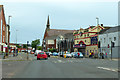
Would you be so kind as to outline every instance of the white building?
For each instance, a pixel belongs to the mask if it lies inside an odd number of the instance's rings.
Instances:
[[[110,57],[114,58],[118,58],[120,56],[117,54],[120,54],[119,50],[120,48],[120,26],[116,26],[118,27],[113,27],[107,30],[101,31],[98,37],[99,37],[100,45],[99,52],[101,52],[105,54],[107,53],[109,58],[112,58]],[[112,49],[111,48],[111,41],[115,43],[114,46],[113,48],[112,46]],[[111,55],[111,50],[112,50],[112,56]]]

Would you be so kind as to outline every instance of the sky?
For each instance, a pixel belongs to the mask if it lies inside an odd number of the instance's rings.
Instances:
[[[93,25],[95,26],[97,25],[96,21],[96,17],[100,18],[99,19],[99,24],[102,24],[106,26],[117,26],[118,24],[118,1],[120,0],[0,0],[0,5],[4,5],[4,9],[6,21],[7,24],[8,22],[8,16],[11,15],[10,24],[11,28],[10,29],[11,32],[10,37],[10,41],[11,43],[15,43],[16,41],[16,34],[17,36],[17,43],[27,43],[28,40],[31,44],[31,40],[32,41],[36,39],[40,39],[42,44],[42,41],[44,34],[47,22],[47,18],[49,14],[50,24],[50,28],[53,29],[57,29],[76,30],[81,28],[86,28]],[[15,31],[18,30],[17,32]]]

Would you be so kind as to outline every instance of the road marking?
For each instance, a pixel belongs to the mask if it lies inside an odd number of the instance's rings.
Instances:
[[[62,62],[62,60],[58,60],[58,62]]]
[[[102,69],[115,72],[118,72],[118,69],[107,68],[103,67],[97,67],[98,69]]]

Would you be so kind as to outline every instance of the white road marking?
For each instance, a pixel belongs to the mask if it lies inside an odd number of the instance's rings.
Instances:
[[[99,69],[110,70],[108,71],[118,72],[118,69],[107,68],[103,67],[96,67]]]
[[[58,60],[58,62],[62,62],[62,60]]]

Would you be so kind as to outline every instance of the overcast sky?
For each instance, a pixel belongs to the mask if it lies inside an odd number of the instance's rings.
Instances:
[[[17,33],[17,39],[18,43],[25,43],[28,41],[32,42],[31,41],[36,39],[40,39],[42,41],[44,33],[46,26],[48,14],[49,14],[50,18],[50,28],[55,29],[62,29],[75,30],[80,28],[86,28],[90,26],[88,25],[96,25],[96,17],[98,17],[100,21],[100,22],[98,23],[103,24],[106,26],[117,26],[118,24],[118,1],[120,0],[0,0],[0,4],[4,6],[6,21],[8,24],[8,15],[10,15],[12,16],[10,24],[11,28],[10,27],[11,34],[10,39],[11,43],[17,42],[16,41],[16,29],[18,30]]]

